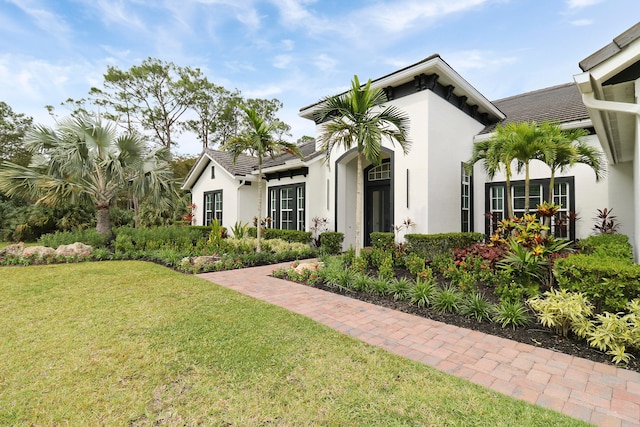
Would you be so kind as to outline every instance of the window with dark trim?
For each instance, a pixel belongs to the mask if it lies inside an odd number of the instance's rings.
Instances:
[[[473,199],[473,184],[472,177],[466,172],[464,163],[462,163],[461,168],[461,232],[468,232],[473,231],[473,217],[472,213]]]
[[[551,233],[558,237],[575,239],[575,212],[574,177],[561,177],[555,179],[552,197],[554,204],[562,205],[556,216],[551,219]],[[485,233],[490,234],[494,232],[502,219],[507,217],[506,182],[485,183],[485,209],[486,213]],[[529,208],[530,213],[535,213],[537,205],[549,200],[549,179],[535,179],[530,181]],[[525,196],[525,181],[512,181],[511,186],[511,201],[515,217],[524,214]]]
[[[210,173],[211,171],[211,179],[215,179],[215,166],[211,166]]]
[[[223,190],[215,190],[217,191],[204,192],[204,219],[203,224],[206,226],[211,225],[213,218],[216,218],[221,225],[222,223],[223,197]]]
[[[301,183],[299,184],[271,187],[268,189],[268,216],[271,217],[271,227],[281,229],[298,230],[305,231],[305,185]]]

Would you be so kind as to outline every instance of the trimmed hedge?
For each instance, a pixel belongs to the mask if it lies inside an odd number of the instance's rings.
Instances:
[[[626,260],[631,264],[633,261],[633,250],[628,238],[628,236],[621,234],[599,234],[580,240],[577,244],[581,251],[586,254],[592,254],[601,257],[612,257],[622,260]]]
[[[451,255],[455,249],[461,249],[469,246],[473,244],[484,240],[485,236],[481,233],[471,232],[456,232],[454,233],[426,234],[407,234],[404,236],[410,251],[428,259],[432,260],[441,255]]]
[[[634,264],[625,259],[602,256],[594,252],[593,254],[573,254],[563,259],[556,259],[554,267],[554,274],[558,283],[561,288],[576,292],[582,292],[595,306],[597,311],[608,311],[614,313],[623,310],[627,302],[637,297],[640,292],[640,265]]]
[[[146,251],[158,249],[168,249],[179,250],[190,249],[199,241],[203,240],[203,233],[204,229],[200,227],[168,227],[142,228],[122,227],[114,230],[116,235],[115,244],[115,248],[116,252],[138,251]],[[212,227],[205,227],[210,232]],[[210,234],[206,234],[207,239]]]
[[[324,232],[320,234],[320,251],[324,253],[331,254],[338,254],[342,252],[342,245],[344,238],[344,234],[340,232]]]
[[[280,239],[289,242],[294,242],[308,244],[311,242],[312,237],[312,233],[303,231],[293,230],[287,230],[271,228],[264,229],[262,234],[262,238],[267,239]],[[257,237],[257,227],[249,227],[247,232],[250,237]]]
[[[382,249],[384,250],[393,248],[395,244],[395,237],[393,232],[371,232],[370,236],[372,247],[378,249]]]
[[[39,244],[47,247],[56,248],[61,245],[67,245],[79,242],[92,246],[94,248],[103,248],[108,246],[111,236],[100,233],[93,229],[85,229],[87,230],[71,231],[55,231],[57,232],[42,235],[38,240]]]

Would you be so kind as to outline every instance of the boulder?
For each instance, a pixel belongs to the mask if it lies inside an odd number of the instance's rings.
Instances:
[[[220,260],[221,259],[217,256],[200,256],[192,258],[192,262],[194,267],[201,267],[214,264]]]
[[[45,256],[52,255],[55,253],[55,249],[43,246],[30,246],[23,249],[22,257],[26,257],[35,256],[41,258]]]
[[[76,242],[68,245],[61,245],[55,250],[55,254],[61,256],[89,256],[93,250],[92,246],[84,244],[80,242]]]
[[[0,256],[6,256],[10,255],[17,256],[22,256],[22,254],[25,248],[25,246],[23,242],[18,242],[20,243],[10,245],[1,250],[0,251]]]
[[[306,270],[317,270],[318,268],[323,266],[323,263],[321,263],[313,261],[314,262],[301,262],[298,266],[293,269],[295,269],[297,273],[302,273]]]

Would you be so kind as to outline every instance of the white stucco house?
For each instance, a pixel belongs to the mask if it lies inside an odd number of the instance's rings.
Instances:
[[[554,120],[564,128],[582,128],[588,130],[587,142],[603,149],[609,162],[607,177],[598,183],[590,167],[578,164],[557,177],[552,199],[562,205],[564,221],[554,225],[554,233],[571,238],[582,238],[591,234],[597,209],[613,208],[621,225],[620,232],[629,235],[638,249],[640,242],[635,230],[640,230],[640,186],[640,170],[638,125],[640,121],[640,23],[617,38],[614,43],[581,62],[584,73],[575,76],[576,82],[542,89],[491,102],[445,62],[438,54],[372,81],[372,87],[383,88],[389,101],[410,116],[411,152],[405,156],[400,148],[384,143],[382,165],[365,165],[363,236],[367,246],[370,231],[389,231],[409,217],[416,224],[411,233],[438,233],[460,231],[490,232],[494,222],[506,215],[506,198],[511,196],[516,214],[522,212],[524,203],[523,176],[512,177],[512,195],[506,195],[504,178],[498,175],[489,181],[479,165],[471,176],[465,174],[463,164],[470,156],[475,142],[491,137],[497,123]],[[266,186],[263,216],[271,216],[275,228],[308,230],[313,217],[328,218],[331,230],[345,233],[345,249],[355,242],[356,153],[335,150],[328,161],[315,143],[302,145],[303,159],[286,155],[262,165]],[[205,225],[217,217],[228,228],[237,221],[251,222],[257,214],[256,160],[241,156],[235,164],[228,153],[205,149],[185,180],[182,188],[192,191],[192,201],[196,206],[194,224]],[[535,160],[531,172],[531,207],[548,198],[549,168]],[[318,103],[300,109],[301,117],[313,120]]]

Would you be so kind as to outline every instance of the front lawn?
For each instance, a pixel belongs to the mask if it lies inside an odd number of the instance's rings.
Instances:
[[[305,318],[191,276],[187,276],[154,264],[138,262],[88,262],[79,264],[0,268],[0,361],[0,425],[319,425],[537,425],[585,425],[561,415],[499,394],[354,340]]]

